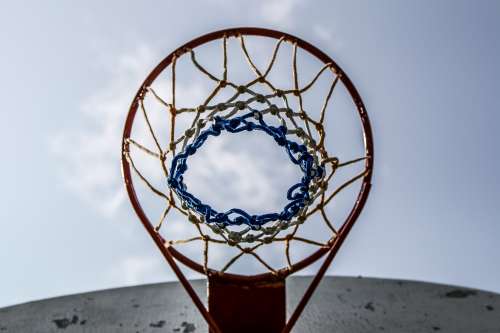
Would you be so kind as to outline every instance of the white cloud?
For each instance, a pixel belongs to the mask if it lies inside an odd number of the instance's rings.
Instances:
[[[332,38],[332,34],[330,30],[324,26],[319,24],[315,24],[313,27],[313,31],[319,38],[324,40],[326,41],[330,41]]]
[[[159,256],[147,255],[149,256],[133,256],[127,257],[122,260],[113,268],[108,273],[109,277],[111,278],[119,284],[132,285],[162,281],[169,278],[168,277],[169,270],[162,258]]]
[[[289,162],[284,150],[276,145],[272,139],[261,133],[235,135],[227,133],[216,138],[212,138],[189,162],[190,168],[186,173],[186,180],[189,190],[203,199],[208,198],[217,210],[225,210],[235,207],[243,208],[252,213],[272,212],[284,206],[286,190],[295,182],[300,179],[300,169]]]
[[[269,1],[262,1],[260,7],[260,11],[262,18],[266,21],[270,23],[289,26],[293,20],[292,14],[300,0],[271,0]]]
[[[122,186],[120,170],[120,141],[124,120],[130,103],[145,74],[149,72],[153,63],[158,59],[153,50],[146,46],[141,46],[132,54],[119,57],[111,72],[111,79],[105,88],[97,92],[84,101],[80,108],[81,123],[86,124],[78,129],[65,129],[53,136],[50,143],[51,150],[61,161],[62,168],[61,172],[65,186],[103,214],[112,215],[124,200],[125,196]]]

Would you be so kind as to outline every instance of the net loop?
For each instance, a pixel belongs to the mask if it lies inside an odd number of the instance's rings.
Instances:
[[[219,116],[214,116],[212,125],[197,136],[192,143],[186,145],[183,151],[174,156],[171,165],[168,185],[177,195],[181,199],[183,207],[204,217],[206,223],[216,225],[220,228],[231,226],[247,225],[253,230],[258,230],[265,224],[275,221],[283,221],[290,222],[299,211],[310,204],[311,194],[316,192],[316,182],[321,182],[325,174],[324,169],[310,153],[305,145],[289,140],[286,136],[289,130],[284,126],[277,126],[268,125],[264,120],[262,112],[253,110],[243,115],[226,119]],[[195,154],[200,147],[205,143],[210,136],[218,136],[224,131],[231,133],[236,133],[255,130],[262,131],[274,138],[278,145],[284,147],[291,161],[299,167],[304,175],[299,182],[291,186],[286,195],[289,202],[280,213],[270,213],[259,215],[251,215],[239,208],[233,208],[223,213],[216,210],[187,191],[187,187],[184,183],[184,173],[188,170],[187,161],[188,157]],[[230,231],[226,234],[230,241],[238,243],[242,240],[241,234]]]

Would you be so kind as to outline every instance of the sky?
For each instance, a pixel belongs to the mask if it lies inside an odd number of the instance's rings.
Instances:
[[[129,104],[143,79],[162,58],[186,41],[210,31],[237,26],[258,26],[285,31],[311,42],[333,57],[355,83],[366,105],[373,128],[376,155],[372,191],[364,211],[327,274],[420,280],[458,285],[500,292],[500,266],[498,262],[500,227],[498,209],[500,190],[497,124],[500,120],[498,93],[500,73],[500,3],[493,1],[324,1],[280,0],[252,2],[212,0],[203,2],[115,1],[46,2],[20,1],[3,4],[0,13],[2,121],[0,125],[0,139],[4,146],[0,168],[0,265],[0,307],[38,299],[105,288],[173,280],[173,274],[137,220],[122,185],[120,169],[120,143],[122,127]],[[236,172],[234,184],[218,200],[225,203],[246,187],[258,193],[267,193],[272,175],[255,184],[242,182]],[[249,150],[238,155],[227,147],[214,145],[220,155],[243,163],[256,154]],[[259,175],[269,169],[265,166],[253,169]],[[269,203],[265,196],[253,205]],[[203,177],[194,173],[194,184]],[[196,91],[186,90],[191,97]]]

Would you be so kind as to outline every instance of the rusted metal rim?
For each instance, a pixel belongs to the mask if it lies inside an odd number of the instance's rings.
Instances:
[[[210,33],[197,38],[183,45],[171,53],[157,65],[144,81],[135,96],[128,113],[124,128],[122,142],[122,173],[129,198],[136,213],[144,226],[168,261],[171,262],[172,257],[194,270],[202,274],[206,274],[203,266],[187,257],[172,247],[167,247],[164,240],[155,230],[142,208],[135,191],[131,174],[130,166],[124,155],[129,149],[128,139],[131,133],[135,116],[138,109],[138,103],[140,96],[144,89],[150,86],[163,70],[169,66],[172,62],[174,55],[193,49],[201,45],[227,36],[250,35],[279,39],[283,37],[311,54],[325,64],[330,63],[341,76],[340,79],[348,91],[358,111],[361,120],[364,136],[365,156],[370,157],[365,160],[365,167],[368,172],[362,179],[362,184],[355,203],[349,215],[339,231],[339,234],[328,242],[329,246],[322,247],[307,257],[288,268],[284,268],[278,271],[278,275],[285,277],[313,263],[333,248],[337,237],[342,242],[362,210],[369,194],[374,157],[372,132],[368,116],[361,98],[359,94],[349,78],[341,68],[327,55],[316,47],[301,39],[283,32],[268,29],[248,27],[232,28]],[[223,273],[213,270],[209,270],[208,274],[219,274],[229,279],[244,281],[270,281],[276,276],[272,272],[255,275],[244,275],[228,273]]]

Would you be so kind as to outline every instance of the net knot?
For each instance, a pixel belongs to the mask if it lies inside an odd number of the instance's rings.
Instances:
[[[308,147],[310,147],[311,148],[309,152],[309,153],[314,154],[316,151],[316,142],[312,137],[309,141]]]
[[[245,241],[250,243],[255,241],[256,240],[256,236],[252,234],[247,234],[249,235],[246,235],[244,239]]]
[[[289,267],[276,271],[275,271],[270,272],[278,278],[284,278],[288,276],[290,269]]]
[[[219,81],[219,85],[222,89],[223,88],[227,86],[227,81],[223,79]]]
[[[216,107],[218,111],[224,111],[226,108],[227,107],[226,104],[222,103],[218,103]]]
[[[237,109],[242,110],[246,108],[246,104],[242,101],[237,101],[235,105]]]
[[[256,111],[254,111],[253,114],[254,119],[259,120],[263,119],[262,118],[262,114],[260,112]]]
[[[260,103],[265,103],[266,100],[264,96],[260,94],[256,95],[256,101]]]
[[[193,214],[189,213],[188,216],[188,220],[194,224],[199,224],[200,222],[198,218]]]
[[[176,116],[177,115],[177,111],[175,107],[174,108],[173,104],[168,104],[169,106],[169,110],[172,116]]]
[[[215,226],[210,226],[211,230],[216,234],[220,234],[222,233],[222,229],[217,226],[213,225]]]
[[[228,236],[229,240],[237,243],[241,242],[242,237],[241,236],[238,232],[230,231],[227,236]]]
[[[334,66],[333,63],[329,62],[331,63],[328,63],[326,64],[331,71],[335,74],[337,74],[337,70]]]
[[[201,128],[205,127],[206,123],[206,121],[202,119],[199,119],[197,123],[197,125],[200,129]]]
[[[245,247],[241,249],[243,253],[248,254],[252,253],[253,250],[251,249],[253,248]]]
[[[259,225],[252,225],[252,230],[258,231],[261,230],[262,227]],[[252,220],[255,221],[256,221],[256,216],[254,216],[256,215],[252,216]]]
[[[247,88],[245,86],[241,85],[237,87],[237,90],[239,94],[242,94],[246,92],[247,90]]]
[[[189,128],[189,129],[185,131],[185,136],[188,138],[192,137],[194,135],[195,131],[195,129],[193,128]]]
[[[273,237],[265,237],[262,239],[262,243],[266,244],[270,244],[273,240]]]
[[[142,101],[143,101],[146,95],[149,90],[149,88],[143,86],[138,96],[138,99]]]
[[[321,163],[321,165],[325,165],[326,163],[330,163],[332,166],[332,168],[336,168],[339,163],[339,159],[336,157],[331,157],[333,158],[328,158],[324,159]]]
[[[269,108],[271,114],[273,115],[277,115],[279,110],[278,111],[278,107],[276,105],[272,104]]]
[[[198,106],[196,110],[198,113],[202,113],[205,112],[206,109],[204,105],[199,105],[201,106]]]

